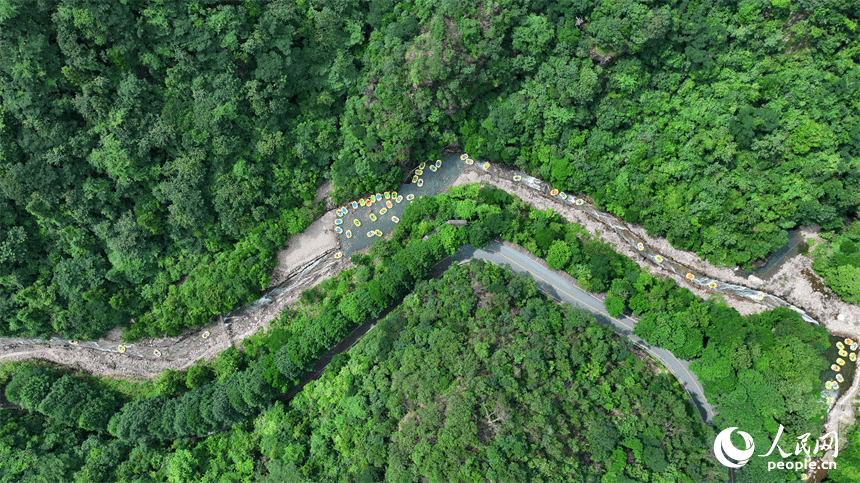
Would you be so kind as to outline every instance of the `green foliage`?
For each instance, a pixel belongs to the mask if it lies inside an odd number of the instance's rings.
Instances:
[[[585,311],[559,306],[538,295],[533,280],[514,275],[509,269],[477,261],[449,268],[442,279],[423,282],[400,306],[354,347],[340,369],[308,384],[286,409],[276,404],[259,424],[262,455],[278,463],[270,465],[271,476],[300,473],[296,481],[321,481],[335,475],[357,481],[408,481],[421,477],[436,481],[515,481],[554,480],[561,474],[574,481],[675,479],[682,474],[694,481],[722,481],[728,475],[706,455],[713,431],[700,424],[675,381],[650,371],[630,352],[618,359],[610,348],[623,343]],[[527,285],[518,300],[488,287],[495,283],[509,287],[517,282]],[[647,447],[625,435],[632,432],[648,436]],[[619,450],[622,464],[609,467],[604,463]],[[630,449],[617,449],[623,439]]]
[[[88,436],[86,431],[71,428],[39,418],[21,411],[0,409],[0,473],[4,481],[26,482],[49,481],[75,481],[88,482],[115,481],[112,471],[114,466],[124,459],[128,449],[124,444],[101,439],[97,436]],[[89,466],[87,470],[79,470],[85,465]]]
[[[481,4],[354,2],[327,4],[249,1],[229,4],[142,1],[113,8],[87,3],[60,6],[48,0],[6,2],[0,17],[0,273],[0,334],[95,338],[116,325],[125,325],[125,339],[178,334],[258,296],[288,236],[302,232],[323,207],[314,203],[315,189],[325,177],[332,180],[335,202],[395,186],[414,159],[435,158],[441,147],[458,145],[474,155],[512,164],[569,192],[583,193],[615,214],[719,264],[748,266],[785,242],[785,230],[803,223],[838,230],[860,203],[858,120],[852,111],[857,71],[856,9],[850,1],[822,7],[811,1],[693,3],[625,1]],[[448,251],[465,239],[476,246],[511,229],[504,214],[488,217],[476,211],[476,199],[461,199],[443,212],[480,223],[485,232],[446,229]],[[831,266],[834,289],[854,299],[856,272]],[[562,234],[539,218],[535,241],[541,257]],[[505,195],[486,187],[480,197],[489,204],[506,203]],[[602,288],[599,272],[584,282]],[[424,235],[434,228],[429,222],[419,226]]]
[[[245,354],[232,346],[221,352],[212,364],[212,369],[218,382],[222,382],[243,369],[245,362]]]
[[[356,286],[354,271],[346,271],[301,296],[303,306],[285,313],[278,326],[252,345],[259,361],[250,361],[237,350],[227,350],[211,363],[218,383],[202,383],[178,398],[150,397],[129,402],[111,419],[108,430],[122,442],[150,445],[233,425],[269,406],[277,393],[302,377],[302,370],[353,327],[359,299],[369,304],[363,310],[377,313],[422,283],[389,318],[379,322],[349,355],[330,366],[320,383],[311,382],[286,411],[278,402],[257,419],[258,432],[251,435],[235,430],[161,456],[133,449],[127,462],[147,459],[132,470],[126,462],[115,471],[172,478],[244,479],[255,473],[253,460],[265,455],[270,478],[286,475],[297,481],[318,481],[332,474],[394,479],[427,475],[446,480],[463,480],[463,468],[477,480],[513,478],[518,481],[564,473],[584,481],[599,477],[596,468],[581,461],[601,462],[599,475],[619,481],[645,479],[654,473],[670,479],[721,480],[726,477],[705,455],[713,434],[699,426],[674,380],[652,374],[588,315],[547,303],[529,278],[480,262],[450,270],[442,281],[419,282],[447,251],[457,229],[450,227],[420,244],[408,240],[460,198],[478,195],[465,186],[437,198],[426,212],[419,204],[410,205],[400,226],[405,234],[373,271],[373,279]],[[826,340],[819,329],[803,323],[795,313],[783,310],[744,318],[725,306],[703,303],[670,280],[655,279],[601,242],[579,240],[577,228],[568,228],[546,213],[533,212],[525,226],[526,237],[546,227],[567,238],[554,242],[571,248],[570,267],[609,291],[606,305],[612,314],[628,305],[643,316],[637,328],[650,343],[660,343],[682,357],[696,358],[691,367],[703,382],[710,403],[720,405],[719,425],[747,425],[764,441],[775,420],[784,423],[788,432],[814,432],[819,411],[804,394],[816,386]],[[695,434],[695,438],[666,443],[665,426],[685,419],[690,429],[671,434]],[[244,463],[232,470],[202,463],[221,459],[232,450]],[[498,207],[524,215],[516,200]],[[486,205],[475,205],[480,220],[488,218]],[[245,449],[215,449],[218,443]],[[749,474],[759,478],[757,465],[752,465]],[[482,301],[472,292],[479,282]],[[547,438],[547,426],[559,439]]]
[[[0,334],[46,335],[57,332],[68,338],[96,338],[108,329],[138,319],[124,334],[127,339],[175,334],[256,297],[287,235],[302,232],[322,207],[313,203],[314,192],[342,141],[335,135],[348,80],[355,76],[344,64],[331,70],[329,59],[350,57],[348,39],[336,34],[329,43],[311,42],[295,52],[289,46],[304,43],[301,31],[320,31],[311,15],[297,14],[284,5],[250,1],[245,5],[187,5],[181,2],[121,3],[110,9],[88,2],[65,6],[46,0],[26,0],[0,13],[0,98],[0,301]],[[343,32],[342,16],[330,16],[332,32]]]
[[[182,371],[170,369],[165,369],[159,376],[155,383],[155,390],[157,394],[172,396],[184,391],[186,388],[185,382],[187,377],[186,373]]]
[[[114,395],[95,387],[87,380],[62,374],[54,369],[36,366],[24,366],[11,380],[5,388],[5,394],[9,401],[31,411],[40,413],[51,418],[53,422],[71,427],[77,427],[90,431],[106,432],[108,421],[119,407],[117,399]]]
[[[185,384],[188,388],[192,389],[213,380],[214,376],[214,372],[210,366],[203,361],[199,361],[188,368],[185,380]]]
[[[814,261],[812,267],[824,280],[829,287],[839,294],[844,301],[854,303],[860,303],[860,252],[857,248],[857,243],[860,243],[860,221],[855,221],[854,223],[844,228],[840,234],[832,238],[829,243],[819,244],[813,251]]]
[[[36,411],[40,404],[47,396],[51,390],[51,387],[58,377],[57,371],[47,368],[22,368],[11,380],[5,387],[5,396],[11,402],[31,411]]]
[[[860,432],[852,425],[845,436],[847,440],[847,447],[843,446],[841,440],[840,443],[838,461],[837,467],[828,471],[828,481],[835,483],[849,483],[856,481],[860,478],[860,453],[853,451],[860,446]]]
[[[608,313],[613,317],[617,317],[622,314],[625,309],[625,303],[624,299],[617,297],[612,296],[608,296],[605,301],[604,304]]]

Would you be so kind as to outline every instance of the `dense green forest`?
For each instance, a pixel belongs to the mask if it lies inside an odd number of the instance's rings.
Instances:
[[[858,246],[860,242],[860,221],[856,221],[836,233],[821,233],[826,243],[817,245],[812,253],[814,258],[813,268],[825,281],[828,287],[834,290],[844,301],[860,305],[860,250]]]
[[[306,408],[293,416],[272,415],[272,403],[301,379],[316,358],[359,323],[370,320],[407,297],[400,310],[427,306],[406,321],[452,317],[468,320],[486,316],[485,304],[468,305],[470,287],[461,287],[463,306],[450,308],[424,299],[427,286],[415,288],[437,262],[466,243],[484,247],[494,236],[522,244],[553,267],[567,271],[586,289],[607,292],[606,306],[613,315],[632,309],[642,318],[637,330],[648,340],[674,350],[679,357],[695,359],[691,367],[703,383],[707,401],[717,405],[716,428],[740,424],[759,440],[770,440],[781,423],[789,434],[818,433],[823,408],[819,400],[820,383],[816,377],[827,364],[821,355],[828,344],[822,327],[805,324],[795,312],[779,309],[744,318],[717,299],[704,302],[671,279],[659,280],[574,223],[566,223],[556,212],[538,210],[502,190],[475,184],[452,188],[449,194],[417,199],[407,207],[391,238],[378,240],[367,255],[354,255],[355,267],[302,294],[299,305],[287,311],[264,332],[244,340],[240,351],[232,348],[185,371],[166,371],[142,392],[119,391],[67,373],[65,369],[30,363],[9,363],[0,375],[7,399],[47,418],[44,428],[64,423],[72,433],[127,452],[130,458],[146,458],[136,472],[144,482],[168,467],[208,475],[209,480],[247,478],[272,472],[272,482],[294,474],[290,466],[264,466],[266,452],[282,451],[295,461],[319,460],[301,472],[306,478],[337,467],[333,446],[312,437],[310,449],[280,444],[279,436],[259,445],[250,434],[270,417],[275,418],[266,431],[309,431],[315,422],[307,419]],[[525,300],[536,298],[532,281],[516,277],[496,283],[476,276],[488,292]],[[736,474],[737,481],[784,482],[792,472],[764,472],[756,460]],[[530,330],[552,328],[554,317],[536,307],[514,308],[515,318],[531,317]],[[376,433],[360,443],[387,446],[392,440]],[[28,438],[9,444],[9,451],[18,455]],[[413,335],[413,339],[390,343],[398,349],[423,340]],[[444,223],[453,217],[470,221],[460,228]],[[408,471],[437,471],[414,462]],[[530,350],[514,351],[513,358],[530,356]],[[207,437],[207,433],[232,426],[233,430]],[[331,372],[353,355],[333,361]],[[541,371],[533,380],[535,391],[543,379]],[[409,398],[414,401],[426,393],[420,388]],[[600,466],[604,474],[614,474],[610,466]],[[425,350],[422,361],[437,357]],[[341,415],[352,422],[358,413]],[[31,470],[24,462],[18,475]],[[490,349],[482,344],[476,354]],[[434,282],[437,292],[445,285]],[[370,334],[380,333],[381,323]],[[437,227],[439,231],[420,241]],[[504,340],[503,332],[491,332]]]
[[[562,474],[567,481],[596,482],[670,481],[689,482],[725,481],[728,473],[707,455],[714,430],[702,424],[679,385],[648,356],[600,325],[589,312],[554,304],[538,293],[532,279],[483,262],[452,267],[442,279],[421,283],[394,313],[381,322],[353,350],[331,363],[322,380],[312,383],[287,405],[277,402],[248,426],[194,442],[179,442],[159,450],[141,441],[136,444],[73,431],[62,433],[52,423],[11,411],[0,411],[0,454],[7,463],[0,466],[6,476],[29,482],[52,474],[65,481],[250,481],[255,472],[267,473],[266,481],[414,481],[421,475],[429,481],[554,481]]]
[[[2,0],[0,10],[0,335],[57,333],[72,338],[95,337],[117,324],[127,324],[125,338],[177,333],[253,298],[267,284],[276,249],[318,214],[313,192],[325,177],[333,180],[335,201],[397,185],[405,167],[456,144],[474,155],[517,165],[567,191],[586,193],[599,205],[717,263],[746,265],[785,242],[785,229],[806,222],[837,230],[860,203],[860,138],[857,3],[837,0],[607,1],[398,2],[394,0],[290,1]]]
[[[837,462],[837,467],[828,472],[828,483],[852,483],[860,480],[860,451],[856,450],[860,447],[860,430],[855,426],[850,428],[846,436],[848,441],[848,447],[844,453],[841,447]]]

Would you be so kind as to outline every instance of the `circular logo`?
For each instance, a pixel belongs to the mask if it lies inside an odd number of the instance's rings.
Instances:
[[[738,433],[744,440],[747,449],[741,450],[733,445],[730,439],[730,435],[738,427],[730,427],[720,432],[717,436],[714,443],[714,453],[718,461],[725,466],[731,468],[740,468],[746,464],[754,452],[754,443],[752,437],[747,433],[739,430]],[[737,464],[731,462],[728,458],[737,461]]]

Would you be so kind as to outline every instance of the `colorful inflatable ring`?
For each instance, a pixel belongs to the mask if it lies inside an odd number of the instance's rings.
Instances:
[[[359,203],[361,207],[366,206],[366,199],[363,199],[359,200]]]
[[[76,340],[72,340],[68,342],[70,342],[70,344],[74,345],[78,345],[78,341]]]
[[[359,205],[358,202],[354,201],[350,204],[352,204],[353,209],[357,209]]]
[[[414,175],[412,179],[412,183],[416,183],[418,181],[419,177],[417,174],[415,175]]]
[[[424,182],[423,179],[419,179],[417,183],[418,188],[419,187],[422,187]]]
[[[386,208],[391,209],[393,207],[393,203],[389,200],[384,204],[386,204]]]
[[[383,215],[388,211],[387,208],[383,208],[385,207],[381,208],[379,212],[381,216],[382,215]]]
[[[442,161],[440,160],[436,160],[435,165],[438,169],[439,168],[442,166]]]
[[[845,338],[844,340],[845,344],[846,345],[850,346],[853,342],[853,340],[849,338]]]
[[[575,203],[576,203],[576,205],[580,206],[584,204],[584,200],[582,199],[577,199]]]
[[[837,341],[835,345],[836,345],[837,348],[841,350],[844,349],[845,346],[842,341]]]
[[[856,363],[857,357],[856,353],[853,352],[849,354],[849,360]]]
[[[374,235],[373,231],[368,231],[367,233],[367,237],[370,238],[374,236]]]
[[[839,372],[841,369],[841,367],[840,366],[836,364],[833,364],[830,366],[833,371]]]
[[[489,162],[485,162],[482,166],[482,167],[486,172],[489,169],[490,165],[490,163]]]
[[[403,196],[401,195],[397,197],[396,201],[398,204],[402,202],[403,200]]]
[[[550,193],[551,196],[556,196],[559,192],[560,191],[556,189],[552,189]]]
[[[517,182],[521,181],[522,180],[522,176],[520,175],[514,175],[513,178],[514,181]]]
[[[377,193],[375,198],[377,202],[383,199],[383,195],[381,193]]]
[[[695,277],[692,273],[687,273],[686,276],[687,279],[692,281],[693,279],[694,281]]]
[[[414,200],[414,194],[410,194],[409,195],[408,194],[406,198],[409,202],[410,201]]]
[[[420,163],[418,168],[419,170],[423,170],[426,166],[426,164],[427,163],[424,162]]]
[[[205,331],[202,335],[202,338],[206,339],[210,337],[210,335],[211,335],[209,331]]]
[[[827,380],[825,384],[825,389],[827,390],[831,390],[832,388],[832,381]]]
[[[335,226],[335,231],[339,234],[343,233],[343,231],[342,227],[338,226],[336,228]]]
[[[373,221],[377,221],[377,218],[375,214],[371,213],[369,216],[370,220]]]
[[[161,357],[162,354],[160,350],[156,349],[153,352],[156,357]]]
[[[383,232],[380,230],[378,229],[374,231],[374,234],[377,236],[383,236]]]
[[[841,366],[843,366],[847,363],[846,362],[845,360],[841,358],[837,358],[836,361],[837,364]]]
[[[658,255],[655,256],[655,261],[658,263],[662,263],[663,261],[663,257]]]
[[[419,175],[423,175],[423,169],[417,169],[415,172],[415,174],[421,176]]]
[[[848,357],[848,352],[843,349],[842,349],[838,351],[839,356],[843,357]]]
[[[120,344],[117,348],[119,352],[124,353],[126,350],[125,346],[121,345]]]
[[[837,382],[841,383],[844,382],[844,376],[840,374],[836,374],[836,378]]]
[[[385,192],[384,193],[384,197],[387,201],[388,200],[391,198],[391,192],[387,191]]]
[[[343,222],[343,220],[339,218],[335,220],[335,225],[341,225]]]
[[[337,252],[334,256],[335,259],[339,259],[343,257],[343,253],[341,252]]]
[[[391,219],[395,224],[399,223],[400,219],[396,216],[392,216]]]
[[[644,244],[640,242],[636,244],[637,250],[642,251],[644,250]]]
[[[432,172],[436,172],[437,170],[437,169],[435,165],[431,165],[429,168]]]
[[[460,156],[460,159],[465,161],[468,158],[468,154],[465,154],[465,153]]]
[[[358,219],[354,219],[353,221],[355,226],[358,227],[362,226],[361,225],[361,223]]]
[[[717,287],[717,283],[715,282],[710,282],[708,285],[708,287],[712,289],[716,289]]]
[[[349,230],[347,230],[345,234],[348,239],[352,237],[352,232]]]
[[[562,200],[566,200],[568,197],[567,193],[561,192],[560,191],[559,196]]]

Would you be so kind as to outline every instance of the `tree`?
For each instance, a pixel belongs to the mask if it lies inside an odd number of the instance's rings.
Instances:
[[[199,479],[199,475],[195,470],[198,465],[198,461],[190,451],[186,449],[179,449],[171,456],[167,465],[167,475],[169,483],[182,483]]]
[[[100,431],[106,431],[109,420],[116,410],[118,405],[111,395],[95,390],[85,381],[65,375],[52,384],[51,390],[38,406],[38,411],[57,421],[70,426],[77,426],[87,430]]]
[[[6,398],[11,402],[17,404],[26,409],[33,411],[37,410],[40,404],[49,394],[52,386],[57,378],[57,372],[52,369],[39,367],[20,370],[7,385],[5,389]]]
[[[613,317],[617,317],[622,314],[625,308],[625,303],[624,299],[610,295],[605,300],[604,304],[608,313]]]
[[[306,371],[301,367],[295,363],[289,346],[283,346],[278,352],[276,356],[276,363],[279,370],[289,381],[299,381]]]
[[[162,395],[158,395],[153,397],[137,399],[125,404],[120,411],[111,417],[108,427],[109,433],[123,441],[146,444],[150,444],[159,440],[168,440],[172,438],[173,432],[172,426],[173,418],[173,412],[167,411],[168,399]],[[171,426],[169,430],[163,426],[163,421],[171,421]]]
[[[555,240],[549,248],[546,260],[549,267],[555,269],[565,269],[571,257],[571,251],[567,243],[563,240]]]
[[[188,368],[185,383],[188,388],[192,389],[203,384],[212,381],[214,374],[212,368],[207,364],[202,361],[196,361],[198,362]]]
[[[170,396],[176,395],[179,391],[183,390],[185,385],[184,382],[186,375],[182,371],[170,369],[165,369],[158,378],[155,383],[155,393]]]

